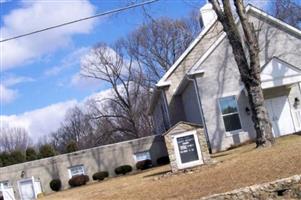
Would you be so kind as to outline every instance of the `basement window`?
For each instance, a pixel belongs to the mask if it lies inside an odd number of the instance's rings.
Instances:
[[[237,102],[235,96],[231,96],[227,97],[224,97],[219,99],[219,103],[220,107],[226,132],[229,132],[239,130],[241,129],[241,124],[239,115],[238,110]]]
[[[0,181],[0,190],[1,188],[1,183],[5,189],[6,188],[10,187],[10,184],[8,180],[4,180],[6,181]]]
[[[138,162],[144,160],[151,160],[150,154],[149,151],[144,151],[142,152],[138,152],[134,154],[134,158],[136,162]]]
[[[84,175],[85,173],[84,166],[82,165],[78,165],[70,167],[69,167],[68,171],[69,175],[69,178],[72,178],[73,176],[80,175]]]

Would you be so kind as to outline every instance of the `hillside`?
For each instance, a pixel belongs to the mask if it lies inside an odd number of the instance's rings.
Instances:
[[[216,193],[226,192],[240,187],[252,185],[258,183],[262,183],[290,176],[297,174],[301,174],[301,135],[293,135],[281,138],[278,138],[274,147],[267,149],[255,149],[255,144],[251,144],[224,152],[211,155],[218,162],[210,166],[204,166],[194,171],[170,176],[162,176],[170,171],[168,165],[151,169],[145,172],[111,179],[98,183],[92,183],[82,187],[59,192],[40,198],[44,200],[51,200],[56,199],[60,200],[91,199],[186,199],[194,199]]]

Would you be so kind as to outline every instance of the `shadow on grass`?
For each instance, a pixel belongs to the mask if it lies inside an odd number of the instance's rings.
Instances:
[[[145,178],[153,177],[165,174],[169,172],[171,172],[171,170],[164,170],[166,171],[162,171],[157,173],[150,174],[142,177]]]
[[[224,152],[226,153],[211,154],[211,158],[216,158],[226,156],[230,154],[229,152]]]
[[[222,152],[214,153],[216,154],[211,154],[211,158],[216,159],[219,161],[223,161],[231,159],[246,153],[256,150],[255,144],[254,147],[249,145],[249,144],[246,145],[241,146],[231,149],[232,150],[227,150]],[[251,144],[252,145],[252,142]]]

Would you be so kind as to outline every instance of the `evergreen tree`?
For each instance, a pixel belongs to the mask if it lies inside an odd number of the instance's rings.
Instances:
[[[9,153],[5,152],[2,152],[0,155],[0,159],[3,167],[10,165],[14,164],[13,163],[13,161]]]
[[[69,153],[74,152],[78,150],[78,146],[76,142],[74,141],[72,141],[68,143],[66,147],[66,152]]]
[[[29,146],[26,150],[26,160],[28,161],[32,161],[38,159],[38,157],[37,153],[34,148],[30,147]]]
[[[42,145],[39,149],[39,151],[41,158],[45,158],[55,156],[56,154],[54,148],[49,144],[44,144],[46,145]]]
[[[15,150],[16,151],[12,151],[10,154],[11,162],[11,164],[16,164],[25,162],[26,160],[25,154],[21,151],[17,150]]]

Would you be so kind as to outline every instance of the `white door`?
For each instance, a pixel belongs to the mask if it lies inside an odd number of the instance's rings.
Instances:
[[[20,191],[21,199],[24,200],[31,200],[35,199],[34,186],[32,180],[30,179],[31,180],[26,180],[19,182]]]
[[[293,113],[292,111],[294,117],[295,127],[296,131],[301,131],[301,109],[293,109]]]
[[[293,133],[295,132],[294,127],[293,120],[291,115],[290,106],[288,100],[286,96],[282,96],[280,97],[273,98],[271,99],[265,100],[265,105],[268,111],[269,117],[272,123],[272,127],[274,136],[277,137]]]

